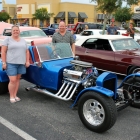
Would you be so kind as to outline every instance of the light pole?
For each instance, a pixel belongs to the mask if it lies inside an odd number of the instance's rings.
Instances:
[[[0,8],[0,12],[1,11],[3,7],[2,4],[2,0],[0,3],[1,4]]]

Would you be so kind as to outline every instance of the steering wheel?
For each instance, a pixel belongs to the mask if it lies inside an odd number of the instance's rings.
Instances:
[[[59,48],[55,49],[54,49],[50,55],[51,59],[53,59],[62,58],[60,57],[61,51],[61,49]]]

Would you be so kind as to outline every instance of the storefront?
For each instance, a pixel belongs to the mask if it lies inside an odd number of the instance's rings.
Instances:
[[[47,9],[49,13],[54,13],[54,16],[50,18],[50,23],[57,23],[63,20],[67,23],[65,24],[74,24],[78,22],[96,22],[96,10],[95,5],[91,4],[84,4],[68,2],[61,2],[61,0],[39,0],[41,1],[35,0],[29,0],[31,1],[25,0],[17,0],[17,6],[16,4],[17,10],[17,18],[19,14],[20,15],[22,16],[22,19],[29,19],[29,25],[38,26],[40,25],[40,21],[33,19],[33,16],[32,16],[35,12],[36,9],[41,8],[45,8]]]
[[[140,27],[140,2],[139,5],[135,6],[137,5],[132,6],[132,12],[134,13],[132,17],[132,19],[135,24],[135,26]]]

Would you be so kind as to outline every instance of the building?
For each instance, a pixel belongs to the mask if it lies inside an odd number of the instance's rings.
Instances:
[[[137,4],[139,5],[134,5],[131,7],[132,11],[134,14],[132,17],[132,21],[134,22],[137,27],[140,27],[140,3]]]
[[[11,19],[8,20],[9,23],[13,23],[17,22],[16,13],[16,5],[14,4],[8,4],[4,1],[6,0],[2,0],[2,4],[3,10],[5,10],[8,14],[9,12],[9,14],[11,18]]]
[[[32,13],[33,14],[34,14],[36,9],[41,8],[47,8],[48,12],[50,13],[54,13],[54,16],[50,19],[50,23],[59,22],[60,20],[64,20],[68,25],[69,23],[73,24],[79,21],[86,22],[96,22],[96,14],[97,16],[96,10],[96,6],[92,4],[83,4],[67,2],[61,2],[61,0],[17,0],[17,4],[16,6],[17,10],[17,14],[18,22],[22,22],[27,21],[29,22],[29,25],[38,26],[40,25],[40,21],[38,20],[33,19]],[[48,23],[44,23],[45,26]]]

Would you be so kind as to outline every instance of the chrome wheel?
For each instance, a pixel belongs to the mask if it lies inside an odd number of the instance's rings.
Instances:
[[[105,116],[105,112],[103,107],[97,100],[93,99],[90,99],[86,101],[83,106],[83,113],[86,120],[92,125],[96,126],[100,125],[104,122]]]

